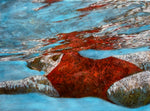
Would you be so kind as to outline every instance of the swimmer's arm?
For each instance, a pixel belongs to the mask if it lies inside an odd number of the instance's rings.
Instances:
[[[21,80],[9,81],[0,82],[0,94],[15,94],[30,93],[35,92],[40,93],[53,97],[59,97],[59,95],[55,88],[53,87],[51,83],[46,77],[42,76],[32,76]]]

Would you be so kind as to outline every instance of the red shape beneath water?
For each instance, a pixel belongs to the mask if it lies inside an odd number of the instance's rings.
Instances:
[[[84,14],[70,18],[58,21],[54,21],[53,23],[59,23],[64,21],[68,21],[72,19],[77,19],[75,18],[81,19],[89,14],[90,13],[85,13],[87,14]]]
[[[56,42],[60,40],[65,40],[61,43],[63,44],[52,48],[51,51],[54,52],[63,52],[63,53],[71,51],[79,51],[89,49],[105,50],[109,50],[114,49],[119,46],[118,41],[121,37],[112,37],[106,36],[98,37],[94,37],[93,34],[98,32],[102,29],[100,28],[94,28],[96,29],[88,30],[80,31],[76,31],[69,33],[63,33],[56,35],[59,37],[57,38],[49,39],[48,42],[51,43]],[[86,36],[88,37],[85,37]]]
[[[54,70],[47,75],[47,79],[48,78],[59,93],[61,97],[87,97],[85,96],[99,97],[108,101],[106,93],[109,87],[115,82],[125,77],[130,75],[141,71],[142,70],[133,64],[123,60],[115,58],[116,57],[111,57],[99,60],[95,60],[87,58],[81,56],[76,52],[71,52],[67,53],[64,53],[64,54],[60,63]]]
[[[58,2],[63,0],[45,0],[44,4],[45,3],[53,3]]]
[[[36,11],[40,10],[49,6],[53,3],[58,2],[63,0],[41,0],[43,1],[35,0],[31,1],[34,3],[39,3],[39,2],[43,3],[47,3],[47,4],[41,7],[34,9]]]
[[[99,9],[108,5],[110,4],[94,4],[96,3],[89,5],[88,7],[77,9],[77,11],[90,11],[94,10]]]

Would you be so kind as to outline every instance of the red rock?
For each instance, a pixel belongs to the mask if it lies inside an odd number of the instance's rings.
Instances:
[[[74,98],[91,96],[94,97],[98,97],[109,101],[107,97],[106,93],[109,87],[115,82],[125,77],[141,71],[143,71],[142,70],[133,64],[123,60],[115,58],[116,57],[111,57],[99,60],[95,60],[87,58],[85,58],[81,56],[76,52],[71,52],[67,53],[64,53],[64,54],[61,61],[55,69],[47,75],[47,79],[48,78],[59,93],[61,97],[76,97]]]

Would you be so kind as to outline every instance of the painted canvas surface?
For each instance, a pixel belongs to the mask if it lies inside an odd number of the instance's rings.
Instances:
[[[0,0],[0,111],[121,111],[150,111],[150,27],[150,1],[143,0]]]

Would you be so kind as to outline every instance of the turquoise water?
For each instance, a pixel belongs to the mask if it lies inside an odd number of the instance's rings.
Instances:
[[[32,10],[44,4],[34,4],[29,0],[0,0],[0,81],[12,80],[16,80],[21,79],[34,75],[42,75],[45,73],[29,69],[26,65],[27,65],[26,60],[36,57],[43,53],[46,50],[61,44],[62,40],[55,43],[46,45],[48,43],[41,40],[56,37],[56,34],[61,33],[68,33],[74,31],[88,30],[94,27],[98,27],[112,23],[118,22],[114,19],[123,16],[127,12],[133,9],[143,7],[143,3],[138,4],[134,3],[128,6],[118,9],[111,7],[104,9],[95,10],[90,12],[78,12],[74,10],[85,7],[92,3],[96,1],[78,1],[68,0],[52,4],[51,6],[36,12]],[[103,100],[102,99],[90,97],[74,99],[75,98],[56,98],[48,97],[44,95],[35,93],[30,94],[8,95],[0,95],[0,111],[105,111],[144,111],[149,111],[150,105],[144,106],[139,108],[131,109],[116,105]],[[149,45],[143,45],[142,47],[126,48],[117,49],[113,50],[92,50],[94,49],[84,50],[79,52],[82,56],[94,59],[100,59],[115,55],[120,55],[137,52],[149,50]],[[119,34],[137,34],[141,32],[146,31],[150,29],[150,24],[144,24],[137,27],[133,27],[129,29],[123,28],[116,31],[112,31],[118,27],[116,26],[107,28],[98,34],[104,34],[107,32],[111,32]],[[150,13],[146,12],[140,12],[134,15],[135,16],[141,16],[143,17],[150,16]],[[78,16],[89,13],[81,19]],[[120,26],[131,24],[130,23],[121,23]],[[133,16],[129,16],[127,18],[132,18]],[[61,20],[63,22],[56,22]],[[104,21],[109,20],[108,23]]]
[[[79,54],[83,56],[84,57],[90,58],[93,59],[101,59],[109,57],[115,55],[121,55],[134,53],[144,51],[149,51],[150,50],[149,47],[141,47],[139,48],[131,48],[125,49],[111,50],[95,50],[91,49],[79,51]]]

